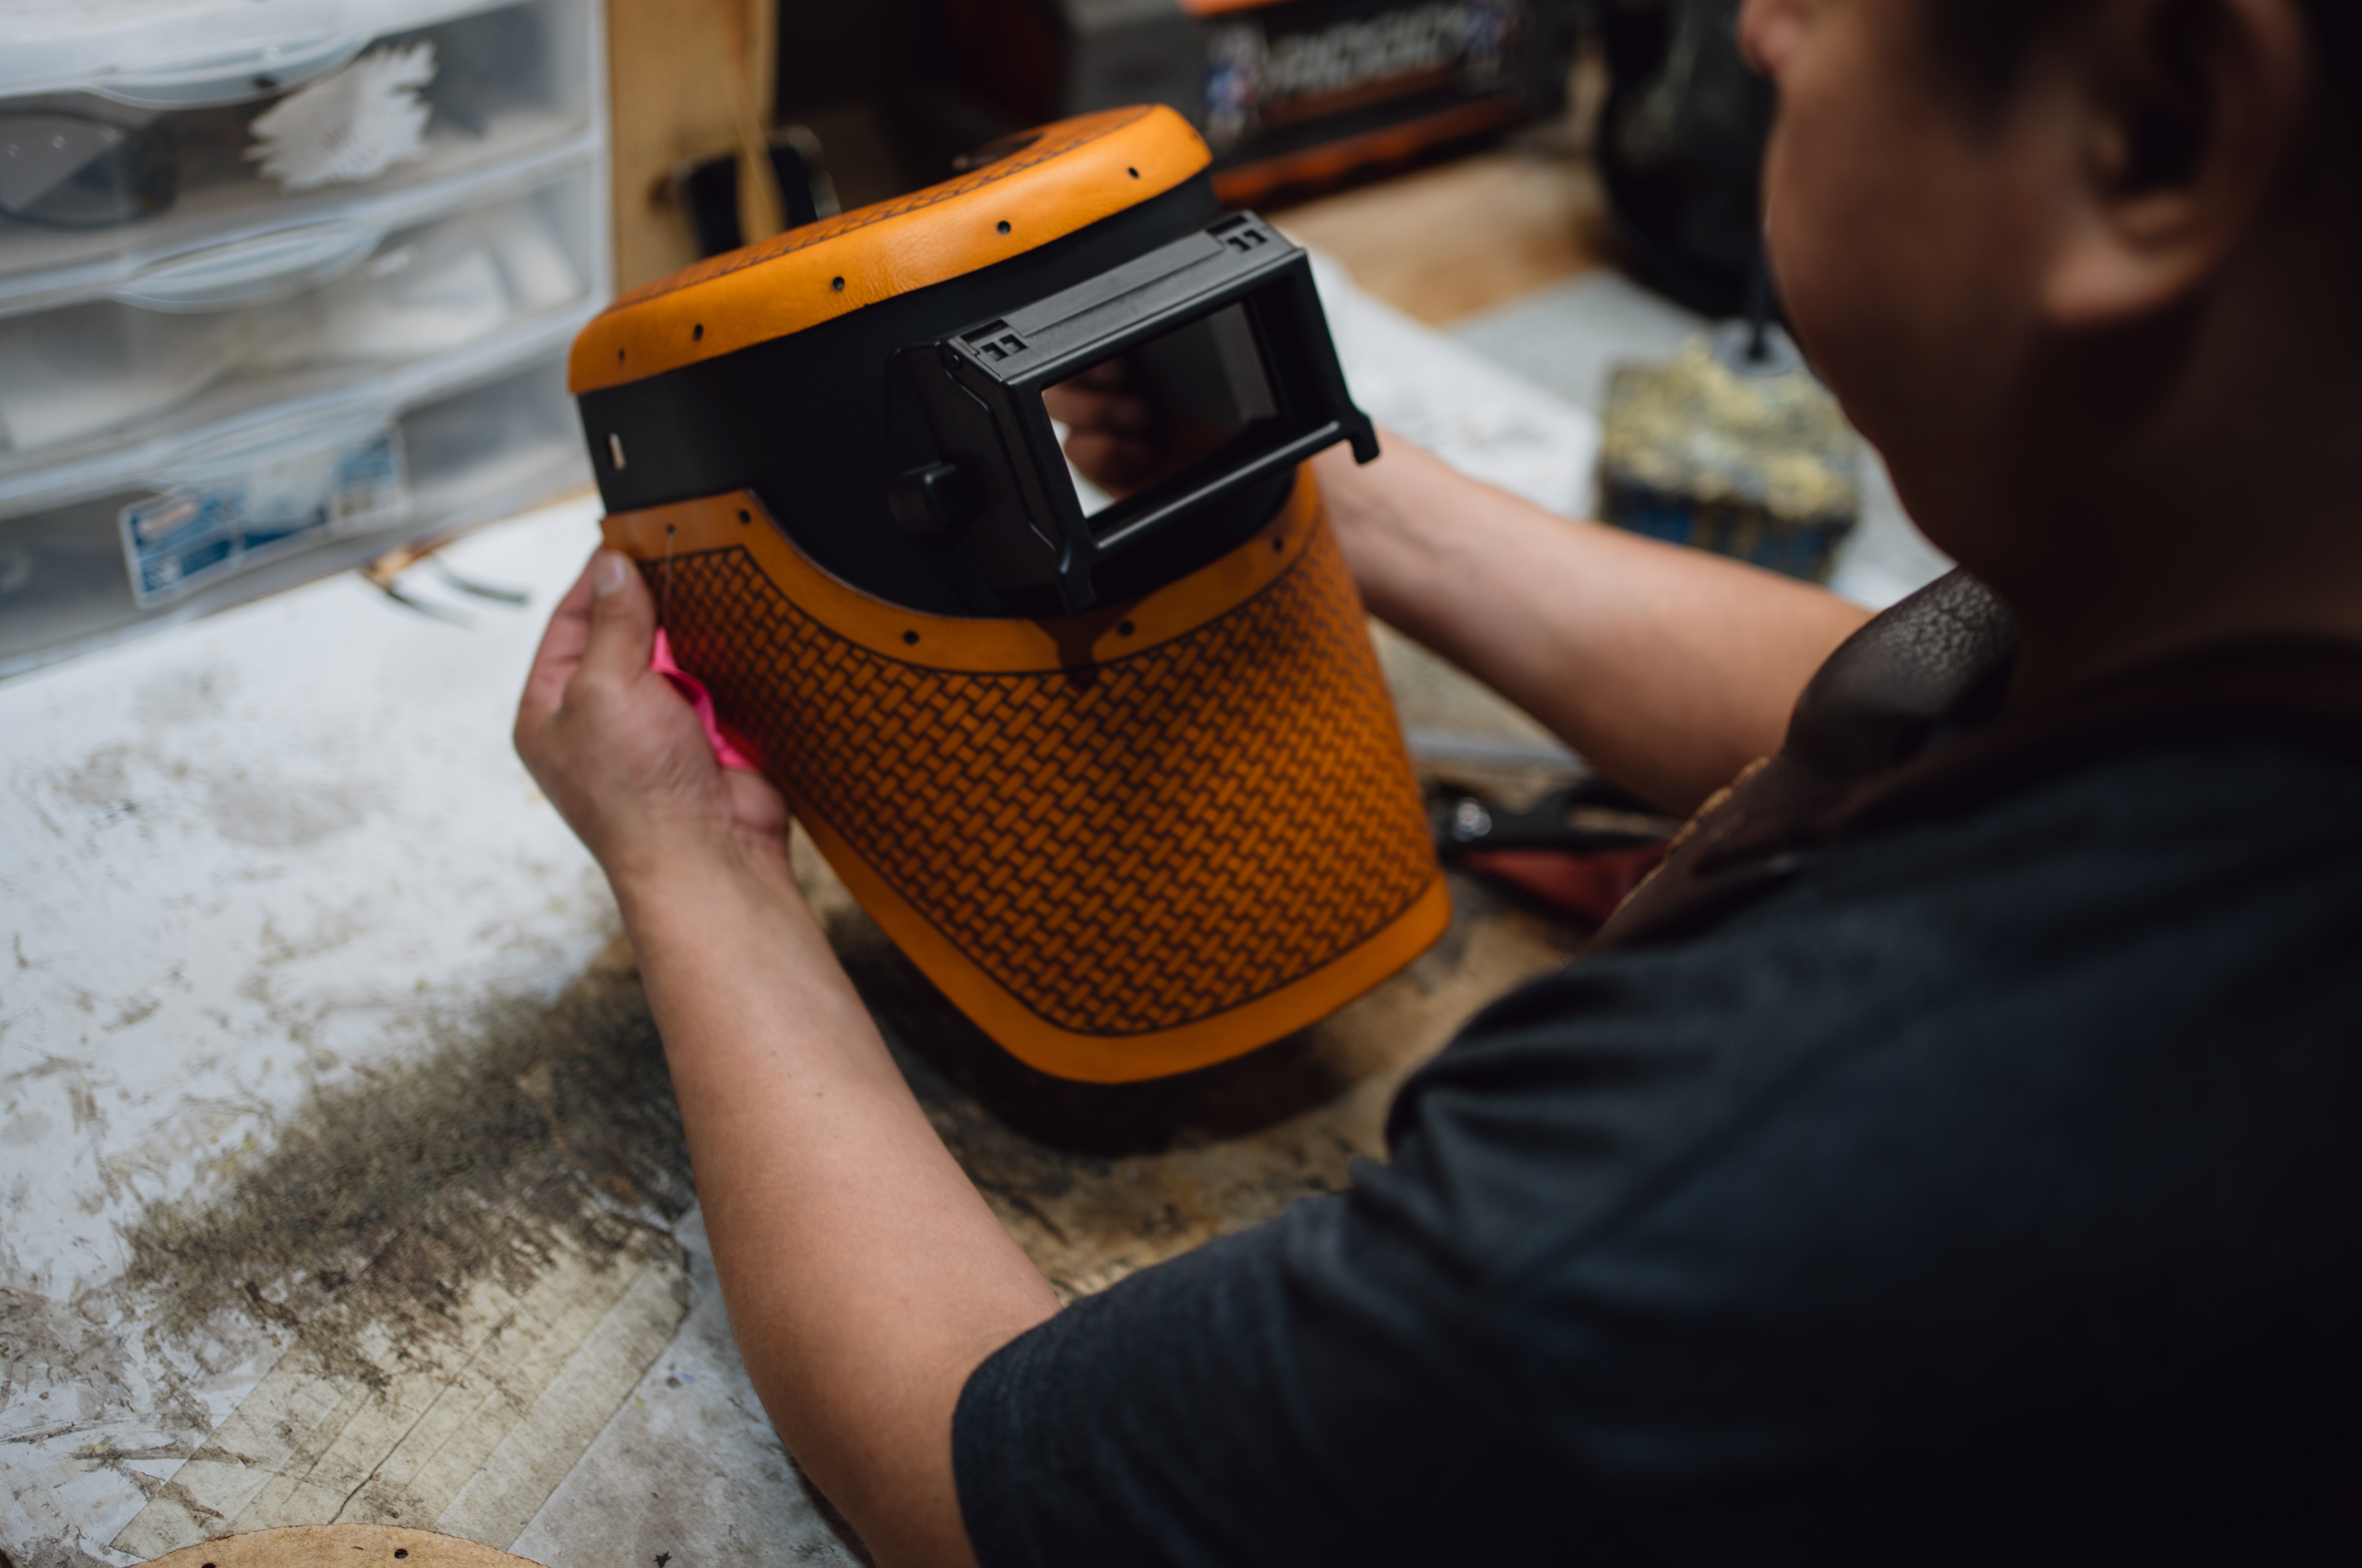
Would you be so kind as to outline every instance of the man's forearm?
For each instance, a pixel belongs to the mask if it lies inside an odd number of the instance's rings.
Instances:
[[[1823,591],[1725,559],[1595,525],[1568,522],[1459,473],[1406,442],[1392,441],[1378,464],[1358,469],[1340,448],[1318,459],[1326,501],[1373,613],[1474,676],[1538,718],[1608,776],[1664,809],[1690,811],[1752,760],[1777,748],[1801,688],[1836,646],[1869,618],[1867,613]]]
[[[711,870],[620,891],[666,1048],[733,1328],[759,1394],[791,1452],[861,1530],[884,1563],[966,1562],[948,1448],[952,1412],[967,1373],[991,1351],[1055,1310],[1050,1288],[1003,1230],[934,1133],[800,899],[757,875]]]

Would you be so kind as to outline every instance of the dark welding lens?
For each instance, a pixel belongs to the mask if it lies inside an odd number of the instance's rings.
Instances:
[[[168,130],[160,120],[143,127],[128,127],[89,116],[50,112],[0,115],[0,216],[48,227],[102,228],[128,223],[166,211],[177,197],[178,171]]]
[[[1259,422],[1275,419],[1278,409],[1251,322],[1243,307],[1233,304],[1132,348],[1123,357],[1125,390],[1149,403],[1163,426],[1163,449],[1154,470],[1134,487],[1143,491],[1226,449]],[[1094,516],[1113,502],[1078,493],[1086,517]]]

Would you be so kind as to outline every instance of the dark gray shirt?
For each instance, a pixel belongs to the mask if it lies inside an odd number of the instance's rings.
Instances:
[[[1353,1186],[1080,1301],[988,1360],[966,1387],[954,1434],[961,1507],[986,1568],[1058,1563],[2362,1561],[2362,760],[2286,734],[2233,726],[2125,743],[1827,843],[1781,882],[1682,938],[1598,954],[1490,1009],[1399,1097],[1387,1165],[1363,1167]]]

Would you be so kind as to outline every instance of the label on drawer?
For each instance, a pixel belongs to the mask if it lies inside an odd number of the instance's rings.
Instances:
[[[142,608],[168,602],[298,546],[342,533],[363,531],[398,520],[408,505],[403,458],[398,431],[385,431],[332,448],[258,462],[232,475],[179,486],[121,511],[120,523],[134,595]]]

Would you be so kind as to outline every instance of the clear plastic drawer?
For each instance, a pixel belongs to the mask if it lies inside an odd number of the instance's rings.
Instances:
[[[139,480],[25,505],[0,519],[0,678],[355,565],[398,542],[508,514],[590,478],[559,351],[485,381],[378,414],[354,405],[296,415],[225,443],[190,450]]]
[[[233,12],[175,0],[138,6],[94,2],[37,14],[0,52],[0,302],[130,281],[184,254],[262,230],[326,222],[372,200],[491,169],[585,137],[598,126],[596,0],[408,0],[368,6],[326,0],[255,0]],[[38,24],[56,16],[84,18],[81,28],[43,37]],[[253,42],[227,41],[231,28],[253,29]]]
[[[465,361],[560,317],[577,317],[603,293],[596,164],[584,158],[565,174],[520,189],[491,189],[455,212],[389,231],[357,223],[259,237],[191,255],[136,290],[60,308],[0,316],[0,492],[10,476],[114,447],[171,440],[290,401],[308,401],[424,361]]]

